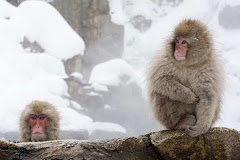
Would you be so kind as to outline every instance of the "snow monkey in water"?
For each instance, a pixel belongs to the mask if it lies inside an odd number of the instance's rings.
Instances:
[[[59,114],[56,110],[54,106],[46,102],[40,101],[33,101],[33,102],[26,106],[26,107],[22,112],[20,119],[20,142],[36,142],[52,140],[56,140],[58,139],[59,131]]]
[[[154,57],[148,72],[148,92],[153,111],[157,119],[168,129],[184,129],[188,135],[195,137],[208,131],[211,126],[215,123],[219,116],[221,106],[222,94],[222,89],[223,87],[222,82],[224,77],[222,73],[223,71],[218,57],[214,51],[212,37],[206,26],[201,22],[196,20],[192,20],[183,20],[175,29],[171,38],[167,41],[163,50]]]

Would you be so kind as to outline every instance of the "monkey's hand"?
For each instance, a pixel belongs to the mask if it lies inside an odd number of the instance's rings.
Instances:
[[[194,92],[192,92],[192,90],[179,83],[179,85],[175,90],[174,95],[173,93],[172,97],[184,103],[189,104],[197,104],[199,101],[199,96],[198,98]]]
[[[192,137],[195,137],[205,133],[210,129],[211,125],[211,123],[203,125],[197,124],[194,126],[190,126],[186,127],[185,132],[186,130],[186,133]]]
[[[197,104],[196,109],[196,113],[197,121],[195,125],[194,126],[190,126],[186,128],[186,133],[193,137],[206,133],[212,125],[214,115],[216,111],[216,108],[217,102],[214,97],[211,93],[211,92],[204,91],[200,99],[201,99],[199,103]]]
[[[184,100],[185,100],[184,103],[189,104],[197,104],[199,102],[199,98],[195,93],[191,91],[192,90],[184,86],[184,90],[186,90],[181,94],[183,95],[181,95]]]

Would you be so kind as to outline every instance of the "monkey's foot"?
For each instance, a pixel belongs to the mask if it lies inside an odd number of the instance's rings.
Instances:
[[[209,130],[210,126],[206,125],[207,126],[202,126],[196,125],[194,126],[190,126],[185,129],[186,133],[192,137],[196,137],[207,132]]]
[[[196,123],[196,119],[194,115],[187,114],[185,118],[176,126],[176,129],[184,129],[185,130],[190,127],[195,125]]]

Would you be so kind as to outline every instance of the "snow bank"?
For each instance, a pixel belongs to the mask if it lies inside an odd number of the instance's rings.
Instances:
[[[11,16],[14,12],[15,11],[15,7],[10,4],[4,0],[1,0],[0,3],[0,18],[7,18],[11,17]]]
[[[21,3],[17,10],[16,14],[12,16],[12,20],[19,24],[18,28],[21,30],[24,30],[24,35],[31,41],[36,41],[45,49],[46,53],[51,55],[60,59],[66,60],[78,54],[83,55],[85,47],[85,45],[81,37],[76,33],[73,30],[69,25],[57,11],[56,9],[49,4],[45,2],[39,1],[26,1]]]
[[[135,72],[131,66],[125,61],[121,59],[114,59],[97,65],[93,68],[89,81],[89,83],[97,83],[102,85],[111,86],[117,86],[121,84],[121,83],[125,83],[128,84],[137,80]]]

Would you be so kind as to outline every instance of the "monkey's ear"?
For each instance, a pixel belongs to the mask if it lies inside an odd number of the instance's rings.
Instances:
[[[210,43],[210,39],[209,34],[207,31],[204,31],[202,35],[205,42],[208,44]]]

